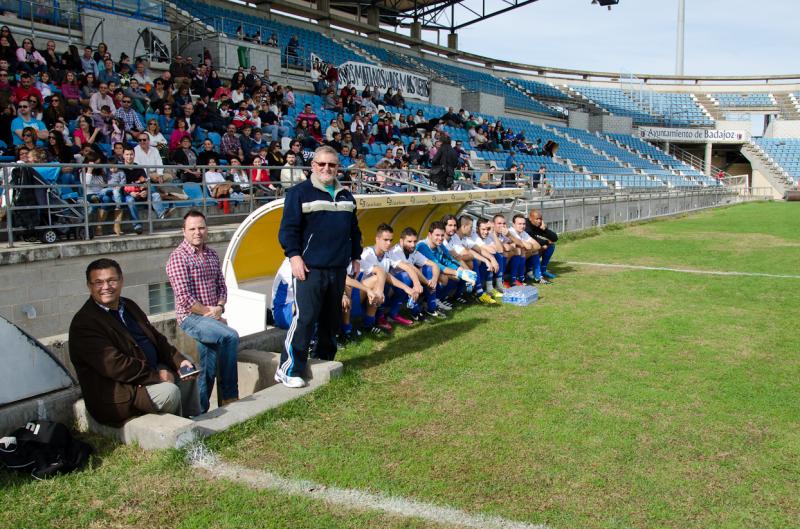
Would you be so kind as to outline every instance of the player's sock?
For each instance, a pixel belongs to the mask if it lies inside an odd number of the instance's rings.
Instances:
[[[375,326],[376,321],[376,317],[374,316],[365,315],[363,319],[363,327],[366,329],[370,329]]]
[[[347,323],[349,324],[342,324],[341,327],[342,334],[346,336],[350,336],[352,333],[352,324]]]
[[[543,273],[547,271],[547,268],[551,258],[556,248],[556,243],[551,243],[545,251],[543,256],[541,258],[541,272]]]
[[[533,273],[535,278],[541,278],[541,264],[539,252],[535,252],[532,257],[533,265]]]
[[[520,272],[524,265],[524,261],[522,256],[516,255],[512,256],[509,262],[510,274],[510,278],[512,282],[516,280],[520,280],[521,273]]]

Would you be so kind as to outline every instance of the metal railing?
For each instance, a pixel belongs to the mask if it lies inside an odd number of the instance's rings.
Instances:
[[[58,1],[32,0],[0,0],[0,10],[13,13],[18,17],[20,23],[26,23],[25,27],[19,24],[20,29],[27,29],[28,35],[32,38],[36,36],[36,24],[44,24],[67,28],[66,42],[70,43],[83,40],[81,35],[73,39],[73,30],[77,31],[82,29],[83,18],[96,19],[102,22],[102,18],[80,12],[76,10],[61,8]]]
[[[169,213],[176,208],[192,208],[201,210],[209,219],[225,219],[236,222],[264,204],[283,196],[286,185],[278,181],[256,181],[252,179],[253,170],[276,171],[286,167],[213,165],[214,170],[228,176],[228,194],[215,197],[209,188],[222,183],[206,181],[205,171],[209,166],[161,166],[93,164],[89,167],[113,173],[126,169],[143,169],[152,177],[139,184],[123,184],[97,189],[84,183],[82,177],[87,166],[80,164],[0,164],[3,203],[0,209],[0,219],[6,220],[2,230],[9,247],[22,240],[38,240],[51,243],[63,238],[90,239],[114,227],[151,234],[162,228],[174,228]],[[666,197],[667,203],[678,203],[678,197],[726,196],[746,200],[772,197],[770,191],[743,187],[731,189],[720,186],[687,190],[677,190],[668,188],[611,190],[594,187],[576,188],[569,191],[533,185],[536,173],[514,173],[515,179],[508,177],[511,173],[498,172],[491,180],[484,178],[484,185],[477,185],[468,179],[456,180],[455,189],[488,189],[500,187],[518,187],[524,189],[523,197],[512,202],[512,209],[536,202],[581,201],[614,201],[631,200],[644,201],[648,197]],[[348,168],[340,176],[340,181],[355,193],[378,193],[387,194],[429,192],[437,190],[427,171],[417,168],[383,170]],[[71,170],[74,178],[61,177],[61,183],[51,183],[37,172],[35,182],[23,185],[13,183],[14,171],[29,168],[52,172],[55,168]],[[199,182],[182,182],[177,178],[181,171],[191,171],[202,175]],[[310,167],[295,167],[290,179],[290,186],[302,180],[301,175],[310,171]],[[481,208],[509,209],[509,201],[479,202]],[[124,185],[139,185],[147,192],[138,198],[125,191]],[[30,190],[28,202],[20,203],[18,195]],[[231,181],[234,171],[240,175],[239,181]],[[576,186],[581,175],[573,175]]]
[[[94,0],[79,0],[79,6],[84,7],[117,13],[124,13],[137,18],[161,22],[165,21],[165,11],[163,3],[155,0],[108,0],[104,1]]]

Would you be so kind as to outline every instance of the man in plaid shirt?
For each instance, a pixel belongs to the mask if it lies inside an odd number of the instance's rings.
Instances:
[[[220,373],[218,393],[219,404],[224,405],[238,399],[237,351],[239,343],[238,333],[230,327],[222,316],[226,302],[227,291],[218,254],[206,245],[208,233],[204,214],[193,209],[184,216],[184,240],[170,255],[166,269],[174,295],[177,322],[183,331],[197,341],[200,368],[199,389],[202,412],[208,411],[210,394],[213,387],[218,365]]]
[[[137,132],[141,132],[145,128],[139,115],[131,106],[132,101],[130,96],[124,96],[122,100],[122,106],[116,110],[115,117],[119,118],[124,122],[126,131],[131,132],[134,137],[138,136]]]

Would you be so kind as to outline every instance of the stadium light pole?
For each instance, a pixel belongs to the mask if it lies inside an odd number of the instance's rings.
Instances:
[[[678,0],[677,36],[676,53],[676,75],[680,76],[684,76],[684,38],[685,16],[685,0]]]

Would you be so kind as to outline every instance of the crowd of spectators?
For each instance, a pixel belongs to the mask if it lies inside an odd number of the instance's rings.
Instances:
[[[168,69],[155,76],[149,69],[147,61],[120,53],[117,59],[105,43],[81,49],[72,44],[62,53],[56,52],[55,42],[47,41],[45,50],[37,51],[31,38],[18,42],[7,26],[0,27],[0,138],[6,145],[4,154],[21,162],[123,164],[126,150],[133,151],[132,163],[150,167],[134,181],[120,180],[119,171],[94,168],[90,171],[62,167],[56,184],[82,186],[83,195],[108,209],[128,210],[133,221],[138,221],[135,202],[148,200],[141,187],[146,183],[185,182],[204,183],[210,197],[240,200],[248,193],[273,196],[308,176],[307,168],[315,148],[329,144],[340,156],[340,179],[347,183],[358,173],[372,190],[410,191],[410,180],[425,180],[418,169],[429,169],[446,136],[445,127],[461,127],[470,132],[469,148],[509,150],[539,155],[541,142],[529,143],[522,133],[505,128],[501,121],[488,122],[463,110],[448,109],[442,116],[425,116],[422,110],[409,111],[401,90],[389,88],[382,96],[369,87],[359,91],[350,84],[339,87],[335,67],[320,63],[310,72],[316,91],[324,96],[322,109],[308,104],[298,109],[293,88],[271,80],[269,71],[240,67],[229,80],[221,78],[208,51],[195,63],[193,56],[175,56]],[[510,179],[487,180],[491,173],[476,171],[461,140],[452,145],[459,161],[453,184],[458,187],[509,185]],[[170,209],[154,203],[161,200],[154,191],[149,200],[157,214],[168,215]],[[386,146],[379,160],[366,160],[375,143]],[[175,164],[189,167],[174,171],[163,167]],[[103,192],[89,194],[85,188],[90,185]],[[321,122],[318,112],[335,118]],[[522,172],[522,165],[503,168]],[[286,149],[283,138],[291,138]]]

